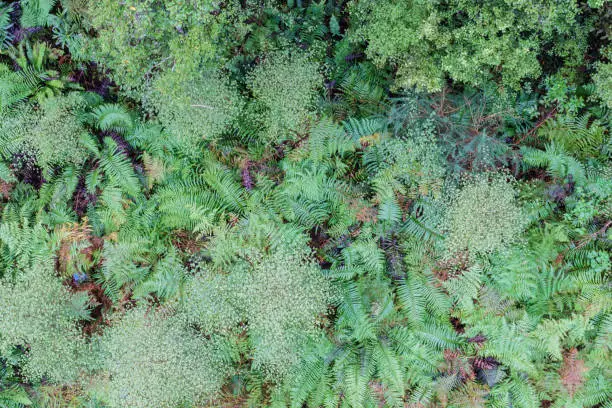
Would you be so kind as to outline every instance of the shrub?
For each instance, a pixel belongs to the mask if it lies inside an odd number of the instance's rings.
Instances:
[[[594,82],[597,94],[605,106],[612,110],[612,62],[599,62],[597,65],[597,72],[593,76],[593,82]],[[608,60],[612,60],[612,46],[604,50],[604,55]]]
[[[153,99],[154,108],[158,113],[158,118],[171,135],[178,140],[196,141],[200,139],[216,139],[224,129],[233,122],[242,108],[243,104],[242,98],[233,85],[225,78],[217,72],[211,71],[206,71],[201,73],[193,73],[192,77],[188,79],[174,72],[168,72],[155,81],[154,88],[155,97]]]
[[[81,164],[88,156],[87,151],[80,141],[80,137],[87,132],[77,115],[86,107],[85,99],[76,92],[65,96],[48,99],[41,105],[42,113],[39,117],[35,126],[24,140],[36,149],[39,164],[43,169],[48,168],[52,165]]]
[[[129,311],[111,327],[106,330],[101,340],[101,352],[104,372],[108,377],[106,388],[102,391],[111,407],[174,407],[183,404],[190,406],[204,401],[214,395],[220,389],[228,369],[223,362],[223,354],[218,351],[215,340],[206,340],[185,326],[181,320],[167,311],[154,311],[141,306]]]
[[[17,153],[17,151],[31,151],[35,154],[39,166],[47,171],[56,165],[62,166],[70,164],[80,165],[88,158],[88,152],[81,142],[81,136],[87,133],[82,123],[82,114],[87,106],[86,100],[80,93],[71,93],[67,95],[49,98],[42,102],[38,111],[27,105],[21,105],[21,112],[13,118],[9,118],[0,128],[0,137],[4,153]]]
[[[317,63],[310,61],[306,55],[277,52],[269,55],[261,62],[247,78],[248,85],[255,99],[254,112],[254,118],[264,130],[262,136],[265,140],[275,142],[293,138],[291,133],[298,133],[304,130],[305,122],[313,108],[318,89],[322,84],[322,77],[318,71],[319,67]]]
[[[237,289],[244,285],[244,274],[237,271],[228,275],[217,273],[204,267],[202,272],[189,282],[185,290],[186,307],[185,314],[188,322],[196,324],[204,333],[229,332],[233,328],[238,327],[239,323],[246,320],[245,310],[238,302]]]
[[[279,251],[259,259],[255,258],[251,279],[245,292],[246,297],[243,304],[248,314],[249,330],[250,339],[254,349],[254,367],[262,369],[277,378],[284,376],[297,361],[305,340],[309,334],[314,334],[317,316],[326,312],[329,295],[328,286],[315,262],[303,252],[294,252],[280,249]]]
[[[306,251],[284,248],[269,254],[252,251],[246,257],[248,261],[241,261],[234,265],[228,275],[210,276],[210,272],[193,280],[186,291],[187,297],[185,313],[190,320],[195,322],[205,330],[217,330],[234,327],[241,321],[247,322],[249,340],[252,347],[253,367],[264,372],[272,380],[281,380],[298,360],[302,348],[309,335],[315,334],[317,317],[325,312],[329,301],[329,290],[328,283],[323,277],[319,268]]]
[[[0,284],[0,355],[5,356],[9,355],[14,347],[20,347],[26,351],[22,368],[23,376],[32,382],[44,379],[52,383],[64,384],[76,381],[82,369],[87,363],[86,344],[77,327],[79,319],[85,317],[85,306],[88,299],[70,293],[62,284],[61,280],[54,275],[52,265],[44,264],[18,273],[16,279],[4,279]]]
[[[505,176],[485,173],[468,180],[465,184],[453,197],[448,213],[448,222],[449,234],[447,242],[447,249],[452,253],[465,250],[478,254],[483,254],[501,250],[520,236],[525,226],[525,219],[515,197],[515,192],[511,182],[507,181]]]

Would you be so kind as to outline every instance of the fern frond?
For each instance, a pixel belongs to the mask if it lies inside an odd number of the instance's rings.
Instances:
[[[561,147],[552,143],[547,145],[545,151],[523,147],[523,154],[524,162],[531,166],[547,168],[551,175],[560,179],[564,179],[570,175],[572,176],[577,185],[584,185],[586,181],[586,175],[584,166],[576,159],[567,154]]]
[[[41,26],[46,26],[48,23],[49,14],[56,4],[57,0],[23,0],[21,3],[22,14],[20,20],[21,26],[25,28]]]
[[[155,264],[152,271],[147,277],[145,281],[134,288],[134,298],[141,298],[154,293],[160,298],[165,300],[173,298],[179,295],[182,290],[185,276],[185,271],[183,266],[177,256],[176,251],[172,250],[162,259]]]
[[[5,4],[4,2],[0,2],[0,50],[1,50],[9,46],[13,38],[9,30],[11,29],[12,25],[10,13],[12,13],[13,9],[13,3]]]
[[[115,104],[104,104],[95,108],[91,113],[92,118],[95,124],[99,129],[107,131],[114,131],[121,134],[128,134],[134,127],[134,121],[131,115],[123,105]]]
[[[108,136],[104,140],[104,149],[100,157],[100,165],[108,179],[113,185],[118,187],[133,197],[140,196],[142,184],[135,174],[132,164],[119,148],[116,142]]]

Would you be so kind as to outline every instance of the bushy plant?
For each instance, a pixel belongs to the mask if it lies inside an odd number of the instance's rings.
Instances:
[[[329,290],[319,268],[307,254],[284,249],[259,259],[255,258],[251,279],[246,292],[248,297],[242,304],[248,314],[250,340],[254,348],[254,366],[268,372],[274,376],[281,377],[295,364],[303,344],[309,334],[314,334],[318,316],[326,312],[329,295]]]
[[[48,262],[18,272],[16,279],[5,277],[0,286],[0,355],[11,356],[13,348],[19,347],[24,353],[22,371],[23,376],[31,381],[45,380],[51,383],[62,384],[75,382],[88,363],[87,347],[78,327],[78,322],[87,317],[86,310],[88,298],[70,293],[54,273],[52,263]]]
[[[239,271],[237,267],[231,274],[224,274],[208,269],[204,263],[199,269],[203,269],[186,285],[185,294],[185,306],[184,315],[188,322],[195,324],[205,333],[230,332],[242,322],[246,321],[246,314],[244,308],[240,306],[238,293],[248,275],[245,275],[246,271]]]
[[[317,318],[326,312],[330,293],[329,287],[319,268],[305,250],[291,247],[278,249],[269,254],[248,250],[244,259],[233,265],[228,275],[213,275],[210,271],[192,281],[187,290],[185,313],[189,320],[194,321],[205,331],[227,331],[241,322],[247,323],[249,340],[252,348],[253,367],[277,381],[283,378],[298,360],[302,348],[309,336],[316,333]]]
[[[312,61],[305,55],[298,53],[277,52],[265,56],[263,60],[247,77],[248,85],[255,100],[255,104],[251,113],[256,121],[261,124],[261,137],[267,142],[275,142],[293,138],[305,130],[306,121],[313,109],[317,91],[322,86],[322,77],[317,63]]]
[[[53,165],[81,164],[87,156],[87,150],[81,142],[81,136],[87,132],[82,125],[82,119],[78,115],[82,113],[87,105],[86,101],[79,93],[72,93],[68,95],[46,100],[41,106],[41,114],[37,119],[35,126],[30,130],[30,134],[23,140],[34,148],[37,153],[38,163],[44,168],[48,168]]]
[[[102,375],[108,377],[103,389],[94,390],[96,394],[103,395],[110,407],[172,407],[202,403],[213,396],[221,387],[228,369],[218,343],[214,339],[208,340],[186,326],[168,310],[155,310],[142,306],[130,310],[110,327],[106,329],[100,343],[102,360]]]
[[[511,176],[500,174],[484,173],[466,181],[459,191],[454,194],[448,210],[448,229],[447,248],[450,254],[460,251],[467,250],[475,254],[485,254],[501,250],[505,248],[520,236],[525,226],[525,221],[521,208],[516,199],[516,194],[511,181],[506,180]]]
[[[214,54],[219,25],[215,24],[215,17],[211,14],[216,4],[212,1],[190,1],[180,5],[173,1],[135,0],[119,3],[111,0],[89,3],[85,15],[97,33],[96,38],[86,37],[87,55],[112,70],[112,76],[126,94],[136,99],[140,99],[154,77],[160,72],[176,64],[197,64]]]
[[[50,170],[53,166],[80,165],[86,160],[89,153],[82,142],[82,137],[87,134],[87,129],[83,126],[84,114],[88,105],[87,99],[79,93],[71,93],[64,96],[58,96],[44,100],[36,110],[27,105],[22,105],[20,114],[9,119],[0,129],[0,140],[4,139],[5,153],[17,153],[21,151],[30,151],[35,155],[38,165],[46,171]]]
[[[158,118],[166,130],[177,140],[193,142],[199,140],[214,140],[236,119],[243,106],[243,100],[233,84],[218,72],[212,71],[194,72],[190,78],[185,78],[180,74],[169,72],[160,76],[154,83],[154,96],[152,100]]]
[[[597,65],[597,72],[593,76],[593,80],[597,94],[605,106],[612,110],[612,62],[610,61],[612,58],[612,47],[610,47],[605,50],[604,54],[608,60],[608,62],[599,62]]]

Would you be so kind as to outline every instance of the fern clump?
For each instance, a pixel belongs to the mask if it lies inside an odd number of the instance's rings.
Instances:
[[[157,311],[141,306],[127,312],[123,317],[106,330],[101,340],[102,372],[108,379],[104,387],[94,392],[101,394],[111,407],[134,407],[134,408],[190,406],[201,403],[210,398],[220,389],[228,369],[216,340],[208,340],[194,332],[172,313],[164,310]]]
[[[233,85],[219,73],[212,72],[192,73],[193,78],[184,79],[182,74],[171,72],[164,74],[155,82],[154,89],[155,97],[153,98],[154,108],[158,113],[158,119],[176,140],[196,141],[203,139],[215,139],[235,120],[243,106],[242,98]]]
[[[294,134],[302,132],[309,114],[313,109],[317,92],[322,84],[322,77],[320,73],[318,64],[309,60],[307,56],[300,54],[289,54],[282,52],[278,52],[268,55],[254,70],[247,78],[248,85],[255,99],[255,104],[252,108],[253,119],[261,126],[263,139],[271,142],[280,141],[293,138]]]
[[[318,317],[326,312],[330,297],[330,289],[319,268],[310,257],[306,250],[283,248],[268,254],[249,250],[245,258],[232,266],[230,274],[211,276],[211,271],[193,280],[187,289],[186,316],[206,331],[228,330],[242,322],[247,323],[249,340],[252,348],[253,366],[274,380],[281,380],[299,359],[300,352],[309,337],[317,333],[316,326]]]
[[[516,198],[516,194],[511,182],[507,181],[506,176],[483,173],[468,180],[462,188],[452,198],[448,212],[448,231],[447,248],[450,253],[466,250],[476,254],[484,254],[502,250],[519,237],[525,228],[525,219]]]
[[[87,296],[83,297],[71,294],[62,283],[60,279],[55,276],[51,266],[45,263],[23,271],[18,271],[16,279],[5,278],[0,285],[0,356],[8,357],[14,347],[21,347],[24,351],[22,370],[24,377],[31,381],[39,381],[44,379],[52,383],[62,384],[75,382],[88,361],[85,342],[77,326],[79,320],[86,317]]]

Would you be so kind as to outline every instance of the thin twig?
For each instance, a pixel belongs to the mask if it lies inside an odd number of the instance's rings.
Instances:
[[[208,105],[198,104],[192,104],[189,106],[194,107],[198,107],[212,110],[216,109],[213,107]]]

